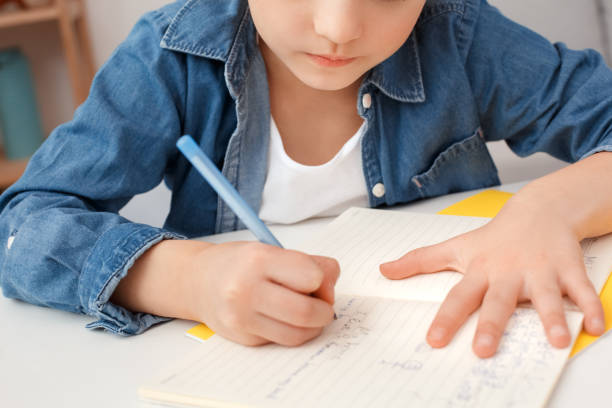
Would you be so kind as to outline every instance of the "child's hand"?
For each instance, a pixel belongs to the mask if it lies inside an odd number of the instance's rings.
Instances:
[[[548,339],[553,346],[561,348],[569,345],[571,339],[564,315],[562,297],[565,293],[585,312],[585,326],[587,331],[595,336],[604,332],[603,310],[599,299],[586,274],[581,247],[575,234],[562,216],[531,205],[515,196],[506,206],[499,215],[485,226],[442,243],[412,251],[396,261],[381,265],[382,274],[391,279],[401,279],[424,273],[431,273],[444,270],[454,270],[464,274],[463,279],[449,293],[440,308],[427,334],[427,342],[434,347],[445,347],[470,315],[481,305],[480,315],[473,344],[473,351],[480,357],[490,357],[495,353],[504,330],[518,302],[531,300],[543,323]]]
[[[339,265],[334,259],[308,255],[296,251],[286,250],[258,243],[237,242],[210,246],[196,253],[192,262],[193,268],[189,271],[191,307],[197,313],[197,319],[204,322],[217,333],[234,341],[247,345],[259,345],[271,342],[292,346],[301,344],[319,335],[323,328],[333,320],[334,287],[339,275]]]

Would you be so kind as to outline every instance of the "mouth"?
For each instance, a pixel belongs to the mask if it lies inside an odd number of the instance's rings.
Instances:
[[[326,67],[340,67],[345,66],[351,63],[357,59],[354,56],[353,58],[335,55],[320,55],[316,54],[306,53],[309,58],[319,65]]]

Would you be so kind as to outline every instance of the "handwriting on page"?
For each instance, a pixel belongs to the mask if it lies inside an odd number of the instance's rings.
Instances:
[[[288,348],[272,345],[257,349],[239,346],[216,336],[204,344],[201,352],[177,368],[156,386],[170,392],[198,395],[217,401],[224,401],[247,405],[307,407],[311,406],[358,407],[384,406],[389,407],[421,406],[444,407],[506,406],[537,407],[544,402],[557,372],[566,359],[569,350],[557,350],[548,345],[536,312],[530,309],[518,309],[512,318],[496,359],[481,360],[474,356],[470,346],[476,321],[474,316],[446,349],[433,350],[424,341],[426,331],[437,310],[438,304],[426,302],[410,302],[373,298],[340,296],[336,302],[337,320],[318,338],[299,348]],[[580,322],[580,315],[568,311],[568,322],[575,328]]]
[[[610,267],[612,264],[612,251],[608,248],[612,248],[612,234],[610,234],[596,238],[582,240],[581,244],[584,255],[585,266],[589,277],[598,293],[599,293],[608,279],[611,272]]]

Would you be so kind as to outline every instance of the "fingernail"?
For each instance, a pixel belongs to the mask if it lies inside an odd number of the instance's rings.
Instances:
[[[489,348],[493,346],[494,342],[494,338],[492,335],[488,334],[481,334],[477,337],[476,342],[476,347],[481,348]]]
[[[591,324],[591,327],[593,331],[600,333],[604,331],[605,329],[605,325],[603,320],[599,318],[594,318],[590,320]]]
[[[549,332],[550,336],[555,338],[564,337],[568,335],[567,331],[563,326],[559,325],[555,325],[550,328]]]
[[[434,328],[430,331],[429,336],[430,340],[435,341],[440,341],[444,339],[446,337],[447,331],[445,328],[439,327],[435,327],[437,328]]]

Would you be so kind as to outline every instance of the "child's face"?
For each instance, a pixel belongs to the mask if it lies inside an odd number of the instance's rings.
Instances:
[[[357,81],[370,69],[386,59],[399,49],[409,36],[425,3],[425,0],[248,0],[254,22],[260,36],[264,43],[297,78],[310,87],[321,90],[338,90],[346,88]]]

